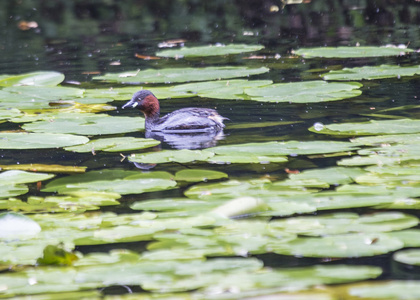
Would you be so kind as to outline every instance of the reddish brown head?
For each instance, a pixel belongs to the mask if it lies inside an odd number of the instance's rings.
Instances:
[[[160,108],[158,99],[154,95],[153,93],[148,90],[142,90],[135,93],[130,101],[123,105],[122,108],[136,108],[143,112],[146,118],[159,118],[160,112]]]

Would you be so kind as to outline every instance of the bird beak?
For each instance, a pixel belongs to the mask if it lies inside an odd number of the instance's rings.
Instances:
[[[134,99],[132,99],[126,103],[122,106],[122,109],[129,108],[135,108],[139,103]]]

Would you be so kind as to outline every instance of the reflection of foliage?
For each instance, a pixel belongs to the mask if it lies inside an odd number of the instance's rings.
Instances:
[[[220,0],[214,1],[161,1],[157,0],[149,1],[107,1],[103,0],[85,1],[31,1],[5,1],[0,3],[0,10],[4,16],[13,16],[15,20],[22,19],[32,19],[38,22],[43,29],[42,34],[51,37],[58,38],[65,33],[69,37],[82,35],[90,35],[102,32],[110,32],[126,34],[143,35],[158,32],[165,32],[168,36],[177,37],[188,34],[190,38],[197,38],[208,40],[214,31],[221,30],[242,35],[242,29],[253,29],[272,37],[289,32],[296,34],[307,32],[319,33],[332,26],[338,28],[343,26],[360,28],[369,24],[383,26],[394,26],[398,28],[403,22],[405,26],[414,26],[419,21],[414,18],[419,12],[420,8],[411,1],[374,1],[370,0],[358,1],[356,8],[353,1],[315,1],[309,4],[281,6],[278,11],[270,9],[274,6],[272,1],[247,1],[246,6],[241,2],[234,3]]]

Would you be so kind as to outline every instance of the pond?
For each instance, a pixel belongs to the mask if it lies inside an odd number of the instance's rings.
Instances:
[[[196,1],[32,1],[28,0],[1,2],[0,85],[0,297],[43,299],[278,299],[419,299],[420,233],[418,226],[420,211],[420,104],[418,96],[420,4],[412,1],[257,1],[214,1],[207,3]],[[185,107],[212,108],[225,118],[223,131],[178,134],[146,131],[144,115],[136,109],[121,109],[137,90],[150,90],[160,101],[162,115]]]

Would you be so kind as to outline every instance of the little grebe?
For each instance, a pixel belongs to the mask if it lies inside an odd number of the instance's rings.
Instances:
[[[221,131],[224,127],[223,120],[227,119],[218,114],[216,110],[205,108],[195,108],[193,107],[180,109],[172,112],[160,118],[160,108],[158,99],[154,95],[153,93],[147,90],[140,90],[134,94],[131,100],[122,106],[122,108],[137,108],[145,115],[145,127],[146,131],[152,131],[172,133],[189,133]]]

